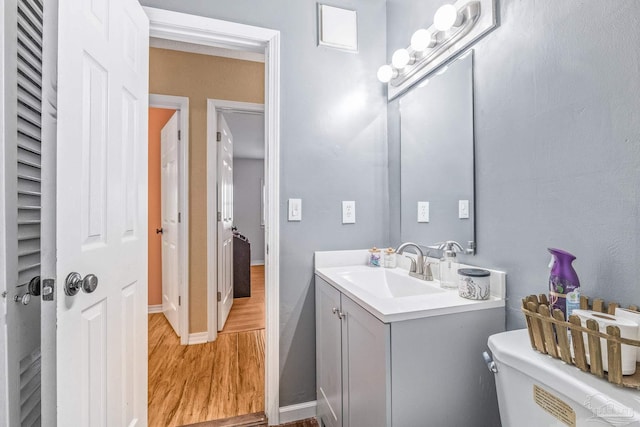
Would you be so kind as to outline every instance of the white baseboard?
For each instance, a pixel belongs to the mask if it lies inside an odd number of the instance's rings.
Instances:
[[[258,266],[266,264],[264,260],[252,260],[250,264],[252,266]]]
[[[208,342],[208,332],[200,332],[198,333],[190,333],[188,339],[188,343],[189,345],[198,344],[202,344]]]
[[[296,421],[312,418],[317,415],[317,401],[311,401],[302,403],[278,408],[280,417],[279,421],[281,424]]]
[[[148,312],[149,314],[156,313],[162,313],[162,304],[158,304],[160,305],[149,305],[148,308]]]

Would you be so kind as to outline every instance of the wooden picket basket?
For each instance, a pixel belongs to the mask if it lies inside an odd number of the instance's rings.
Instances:
[[[638,363],[636,373],[632,375],[622,375],[622,367],[621,344],[640,347],[640,341],[622,338],[618,326],[608,326],[606,331],[599,331],[599,326],[597,322],[591,319],[586,321],[587,327],[582,327],[579,317],[575,315],[570,316],[569,321],[565,321],[563,311],[556,309],[550,312],[549,303],[546,295],[542,294],[538,296],[532,295],[522,299],[522,310],[525,316],[532,348],[542,353],[576,366],[582,371],[591,373],[617,385],[640,390],[640,363]],[[583,296],[580,302],[580,309],[589,309],[599,312],[613,315],[619,304],[610,302],[606,307],[603,299],[594,299],[590,307],[588,298]],[[604,372],[600,337],[606,339],[608,354],[608,372]],[[571,331],[573,351],[572,357],[568,335],[569,330]],[[585,347],[589,349],[591,365],[587,363]],[[638,311],[638,306],[628,306],[629,310]],[[587,333],[587,343],[585,343],[583,333]]]

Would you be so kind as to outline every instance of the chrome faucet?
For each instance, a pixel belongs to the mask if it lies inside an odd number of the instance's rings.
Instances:
[[[396,253],[399,255],[404,252],[405,248],[410,247],[414,248],[417,256],[415,260],[412,258],[408,257],[411,261],[411,265],[409,273],[410,276],[423,280],[432,281],[433,279],[430,263],[426,261],[426,258],[420,246],[411,242],[407,242],[402,244],[396,249]],[[427,251],[427,257],[429,254]]]

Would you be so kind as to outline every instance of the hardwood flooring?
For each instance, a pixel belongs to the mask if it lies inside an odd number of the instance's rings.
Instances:
[[[149,426],[154,427],[178,426],[263,411],[264,407],[264,329],[235,333],[220,334],[215,342],[197,345],[181,346],[178,338],[162,314],[149,314]]]
[[[264,410],[264,359],[265,347],[264,266],[252,266],[251,271],[252,288],[251,297],[235,299],[224,330],[220,332],[215,342],[181,347],[179,340],[163,314],[149,314],[149,382],[148,407],[150,427],[170,427],[228,418],[246,414],[258,413]],[[261,424],[238,424],[247,426]]]
[[[264,413],[256,413],[242,416],[194,424],[182,427],[268,427],[268,421]],[[313,418],[282,424],[276,427],[319,427],[318,421]]]
[[[221,334],[247,331],[265,328],[265,280],[264,276],[265,272],[263,264],[262,266],[251,266],[251,296],[249,297],[235,299],[224,329],[220,332]]]

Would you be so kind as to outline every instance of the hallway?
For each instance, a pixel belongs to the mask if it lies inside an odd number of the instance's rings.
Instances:
[[[264,411],[264,359],[265,349],[264,316],[264,266],[252,267],[252,297],[236,299],[224,329],[215,342],[186,346],[181,346],[178,339],[162,313],[149,315],[149,427],[176,426]]]

